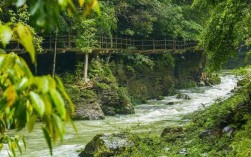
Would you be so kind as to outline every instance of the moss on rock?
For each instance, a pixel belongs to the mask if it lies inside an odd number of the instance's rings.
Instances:
[[[109,135],[101,134],[96,135],[85,147],[85,148],[79,155],[79,157],[104,157],[115,156],[120,154],[124,151],[130,147],[132,147],[134,144],[132,140],[131,141],[128,135],[119,133],[120,134],[113,134]]]

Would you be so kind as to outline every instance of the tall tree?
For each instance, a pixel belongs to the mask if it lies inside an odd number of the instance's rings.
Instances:
[[[209,11],[209,17],[206,23],[206,28],[202,33],[200,37],[201,41],[200,42],[205,49],[209,57],[209,65],[212,70],[220,70],[220,67],[231,57],[235,56],[241,49],[243,45],[250,46],[251,44],[251,24],[250,26],[251,18],[251,2],[248,0],[221,0],[223,1],[217,0],[210,0],[206,1],[202,0],[194,0],[194,6],[203,9],[207,8]]]

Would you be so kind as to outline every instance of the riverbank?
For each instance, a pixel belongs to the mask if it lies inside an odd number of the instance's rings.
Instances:
[[[173,156],[175,156],[179,147],[181,150],[183,145],[178,143],[179,139],[183,139],[184,144],[190,140],[185,137],[187,126],[183,128],[177,127],[192,122],[188,122],[188,118],[182,118],[182,114],[183,115],[190,113],[194,111],[203,109],[203,104],[207,109],[215,101],[223,100],[227,97],[231,96],[231,90],[236,86],[235,76],[222,77],[222,84],[211,87],[192,88],[188,90],[181,90],[180,92],[183,94],[187,94],[192,100],[179,99],[175,96],[171,96],[167,97],[163,100],[149,102],[149,104],[155,104],[153,105],[138,105],[142,109],[146,109],[145,113],[141,111],[141,115],[136,109],[138,116],[130,119],[130,123],[139,123],[138,129],[145,130],[139,133],[134,127],[128,128],[130,130],[121,130],[130,137],[130,140],[135,142],[135,146],[130,148],[126,148],[126,151],[116,155],[127,156],[125,155],[134,156],[162,156],[166,154],[166,150],[172,149]],[[100,152],[99,148],[94,149],[96,153]],[[166,105],[173,101],[175,103],[172,105]],[[164,135],[163,130],[166,130],[167,136]],[[123,119],[124,123],[126,123],[127,119]],[[110,139],[112,142],[113,138],[113,134]],[[176,126],[174,127],[178,129],[173,129],[172,126]],[[163,129],[168,126],[169,129]],[[159,138],[161,133],[163,137]],[[169,145],[175,148],[168,147]],[[147,130],[145,126],[148,126]],[[202,129],[197,131],[203,131]]]
[[[200,110],[188,115],[183,116],[183,120],[190,121],[185,125],[165,128],[160,137],[155,135],[153,136],[148,133],[142,134],[140,135],[128,132],[124,132],[133,145],[123,148],[123,151],[118,153],[114,151],[115,156],[130,156],[134,157],[143,156],[165,156],[172,157],[187,156],[192,157],[199,156],[208,157],[219,156],[242,157],[249,157],[251,154],[251,139],[250,135],[251,127],[251,88],[250,81],[246,79],[238,82],[238,87],[233,90],[234,92],[232,96],[225,100],[219,99],[212,105],[208,107],[204,110]],[[103,154],[99,150],[95,153]]]

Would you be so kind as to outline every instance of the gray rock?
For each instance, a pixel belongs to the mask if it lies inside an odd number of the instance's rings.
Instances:
[[[221,135],[221,130],[218,128],[214,128],[212,129],[208,129],[204,131],[199,134],[199,138],[203,139],[210,136],[214,136]]]
[[[114,89],[108,89],[106,90],[102,90],[102,93],[99,94],[99,97],[101,101],[102,105],[102,109],[106,116],[107,115],[124,114],[133,114],[135,113],[133,105],[127,100],[118,93],[120,92]]]
[[[228,136],[232,136],[234,132],[234,130],[231,126],[227,126],[223,128],[222,131],[224,133],[228,135]]]
[[[198,83],[198,86],[201,87],[205,86],[205,82],[202,80],[201,79]]]
[[[182,127],[168,127],[164,129],[161,135],[162,138],[165,138],[166,141],[171,141],[169,142],[173,141],[176,141],[178,139],[184,138],[184,132]]]
[[[180,93],[175,97],[181,99],[191,100],[191,98],[186,94]]]
[[[169,102],[167,103],[165,104],[167,105],[174,105],[174,102]]]
[[[168,127],[164,129],[161,135],[162,137],[168,135],[169,134],[182,133],[183,133],[183,128],[181,127]]]
[[[75,120],[93,120],[104,119],[105,117],[105,116],[101,108],[101,104],[100,104],[97,102],[91,103],[87,103],[85,101],[81,101],[77,102],[74,102],[74,103],[76,106],[75,114],[71,117]]]
[[[101,134],[96,135],[86,146],[84,150],[79,154],[79,157],[108,157],[120,154],[125,150],[130,147],[134,146],[134,143],[130,139],[128,135],[119,133],[117,134],[113,134],[109,135]]]

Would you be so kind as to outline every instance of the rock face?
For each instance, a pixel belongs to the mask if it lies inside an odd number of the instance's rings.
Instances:
[[[93,59],[90,64],[89,71],[89,75],[90,79],[87,83],[77,76],[66,75],[65,77],[62,77],[66,83],[66,88],[72,99],[74,103],[76,108],[75,113],[71,116],[75,120],[91,120],[104,119],[105,117],[104,115],[129,114],[134,114],[134,108],[131,102],[131,100],[127,92],[126,88],[119,87],[116,79],[113,75],[107,64],[103,63],[102,60],[97,59]]]
[[[131,99],[130,99],[126,89],[118,86],[117,80],[114,76],[108,65],[101,60],[97,59],[91,62],[89,69],[91,73],[90,72],[90,77],[91,79],[94,83],[93,89],[97,95],[98,99],[102,105],[101,106],[102,109],[105,115],[126,114],[132,114],[134,113],[134,109],[131,103]]]
[[[131,55],[129,59],[122,56],[117,55],[113,55],[113,59],[110,66],[114,75],[117,79],[120,86],[125,87],[133,98],[133,103],[139,104],[144,103],[149,99],[161,99],[160,96],[164,96],[171,95],[175,94],[175,89],[180,88],[196,87],[196,75],[199,69],[203,64],[203,53],[199,52],[186,52],[181,54],[157,54],[151,55],[146,57],[150,58],[154,65],[153,67],[146,62],[137,61],[137,56]]]
[[[86,146],[84,150],[79,154],[79,157],[108,157],[120,154],[125,150],[128,148],[133,146],[134,144],[127,135],[118,133],[120,134],[113,134],[109,135],[101,134],[96,135]]]
[[[161,100],[166,95],[175,94],[175,88],[183,88],[196,86],[196,74],[203,62],[203,53],[195,52],[187,52],[182,54],[158,54],[151,56],[145,56],[141,62],[138,62],[142,56],[131,56],[127,57],[115,54],[111,56],[111,59],[109,64],[100,58],[92,59],[89,66],[88,76],[90,80],[88,83],[84,82],[80,77],[78,69],[76,71],[76,75],[64,77],[62,77],[66,83],[71,97],[76,105],[76,111],[72,118],[80,120],[85,119],[103,119],[105,115],[128,114],[134,114],[134,108],[132,104],[137,104],[146,102],[149,99],[156,99]],[[191,99],[187,96],[180,96],[184,99]]]

